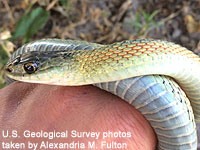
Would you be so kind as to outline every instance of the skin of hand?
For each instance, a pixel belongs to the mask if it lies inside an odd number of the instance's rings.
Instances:
[[[120,143],[126,143],[129,150],[155,150],[156,141],[156,137],[154,132],[150,125],[147,121],[135,108],[116,96],[91,85],[85,86],[69,87],[71,86],[56,86],[36,84],[24,83],[17,81],[0,90],[0,132],[6,131],[12,135],[13,130],[17,132],[18,138],[15,138],[11,136],[6,138],[0,133],[0,142],[22,142],[26,144],[30,142],[41,144],[42,141],[47,141],[55,143],[65,142],[69,143],[74,142],[84,143],[87,145],[88,141],[94,141],[98,149],[106,149],[102,143],[103,141],[109,143],[113,141]],[[68,138],[55,138],[51,140],[43,137],[24,137],[24,131],[27,131],[37,132],[42,130],[48,132],[56,131],[63,132],[68,131]],[[71,137],[71,133],[72,129],[78,132],[99,132],[100,136],[96,139],[91,137]],[[111,135],[108,137],[103,137],[104,132],[108,136],[107,132],[116,133],[115,138]],[[121,137],[119,132],[123,133],[125,137]],[[131,136],[127,137],[128,131]]]

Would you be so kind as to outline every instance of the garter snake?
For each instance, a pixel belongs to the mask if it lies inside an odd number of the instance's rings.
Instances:
[[[92,43],[73,40],[45,39],[26,44],[13,53],[6,66],[6,72],[7,82],[11,82],[14,80],[18,80],[26,82],[40,83],[58,85],[69,85],[73,86],[80,85],[93,84],[120,97],[138,109],[146,118],[150,123],[157,135],[159,149],[174,149],[187,150],[197,149],[197,138],[195,121],[200,121],[200,58],[182,46],[170,42],[150,39],[144,39],[118,42],[108,45],[104,45]]]

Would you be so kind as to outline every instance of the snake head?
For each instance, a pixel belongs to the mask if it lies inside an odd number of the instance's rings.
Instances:
[[[66,72],[70,65],[69,61],[72,61],[71,56],[71,54],[66,52],[61,51],[57,52],[53,51],[30,51],[23,54],[18,54],[15,58],[10,60],[5,67],[5,75],[13,79],[28,82],[40,83],[44,83],[61,84],[58,82],[61,82],[60,76],[62,76],[62,81],[64,77],[64,73],[66,73],[66,77],[72,72],[67,73]]]
[[[38,69],[40,62],[38,57],[36,56],[38,55],[34,55],[30,53],[26,54],[23,54],[25,55],[21,54],[19,55],[13,59],[9,61],[5,67],[6,76],[7,75],[13,77],[23,76],[27,74],[31,74],[35,73]]]

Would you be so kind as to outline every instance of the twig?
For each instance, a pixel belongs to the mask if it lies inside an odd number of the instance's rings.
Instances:
[[[7,0],[4,0],[2,1],[9,15],[10,19],[13,25],[15,22],[14,18],[12,12],[12,11],[9,6]]]
[[[48,6],[46,9],[48,12],[51,8],[55,7],[54,6],[57,2],[57,0],[53,0]]]
[[[179,15],[179,13],[182,11],[180,10],[176,12],[171,14],[165,18],[160,21],[160,22],[164,23],[174,18]]]
[[[114,15],[113,20],[116,20],[118,23],[119,19],[120,21],[122,17],[127,10],[128,8],[132,8],[133,7],[132,2],[131,0],[126,0],[121,6],[119,9],[117,16],[115,16]]]

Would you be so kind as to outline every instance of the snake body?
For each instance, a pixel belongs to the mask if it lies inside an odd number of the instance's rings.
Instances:
[[[185,48],[173,43],[159,40],[145,39],[119,42],[108,45],[104,45],[86,42],[69,40],[51,39],[45,39],[26,44],[13,53],[6,67],[6,74],[8,81],[18,80],[28,82],[41,83],[59,85],[78,85],[93,84],[120,97],[132,105],[141,112],[150,123],[157,135],[158,141],[158,148],[166,150],[168,149],[175,150],[193,150],[197,149],[197,142],[196,127],[194,119],[198,121],[200,117],[200,58]],[[39,66],[34,73],[26,73],[22,67],[31,62]]]

